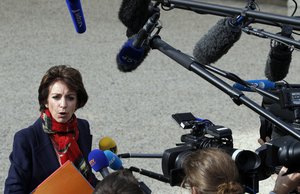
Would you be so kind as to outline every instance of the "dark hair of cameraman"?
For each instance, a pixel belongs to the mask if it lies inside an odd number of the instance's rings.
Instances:
[[[93,194],[143,194],[143,190],[140,187],[138,181],[134,176],[130,170],[125,169],[123,170],[115,171],[107,176],[100,182],[96,186],[94,191]]]
[[[183,181],[182,185],[191,189],[192,194],[241,194],[245,192],[243,188],[239,182],[239,173],[235,163],[228,154],[224,152],[221,149],[209,147],[211,148],[206,148],[193,152],[188,156],[184,162],[183,167],[186,175]]]

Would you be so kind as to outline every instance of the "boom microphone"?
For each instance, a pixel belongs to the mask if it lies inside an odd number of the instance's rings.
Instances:
[[[101,140],[100,138],[99,145],[99,149],[105,151],[105,150],[109,150],[116,154],[117,154],[117,146],[115,141],[111,138],[107,136],[105,138],[104,136]]]
[[[293,49],[290,47],[284,44],[278,42],[274,40],[271,40],[270,47],[271,45],[271,49],[268,55],[268,57],[265,68],[265,75],[269,80],[274,81],[278,81],[284,79],[288,73],[288,71],[290,66],[292,54]],[[280,34],[285,37],[292,38],[291,33],[292,35],[292,27],[287,25],[282,26],[282,31],[278,34]]]
[[[212,27],[208,32],[208,33],[201,38],[194,47],[193,54],[195,58],[199,63],[204,65],[208,65],[215,62],[220,59],[223,55],[227,53],[228,51],[233,45],[240,37],[242,32],[240,27],[239,22],[233,21],[236,19],[230,18],[223,18],[217,22],[217,24]]]
[[[157,12],[149,18],[147,22],[144,26],[138,33],[138,34],[128,39],[128,40],[123,46],[118,54],[116,58],[117,65],[119,70],[123,72],[129,72],[136,69],[143,61],[149,52],[150,48],[147,42],[147,39],[156,26],[159,18],[159,12]]]
[[[83,12],[83,11],[80,0],[66,0],[67,5],[75,28],[78,33],[84,33],[86,30],[86,26],[84,17]]]
[[[146,22],[150,15],[149,11],[149,7],[151,0],[123,0],[120,7],[118,15],[119,20],[127,27],[127,37],[129,37],[138,32],[143,26]]]
[[[109,166],[109,162],[105,155],[103,151],[98,149],[94,149],[89,153],[88,158],[89,163],[95,172],[100,172],[103,178],[110,174],[107,168]]]

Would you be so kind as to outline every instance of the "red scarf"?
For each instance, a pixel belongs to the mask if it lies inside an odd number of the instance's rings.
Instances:
[[[45,109],[41,114],[42,121],[43,125],[43,129],[45,133],[49,134],[52,141],[60,163],[62,165],[69,160],[79,169],[85,177],[88,170],[88,166],[87,166],[77,142],[79,136],[79,132],[77,123],[77,119],[74,114],[71,119],[66,123],[60,123],[55,120],[48,109]]]

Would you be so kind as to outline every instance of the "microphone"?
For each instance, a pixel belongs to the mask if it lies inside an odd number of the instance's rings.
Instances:
[[[109,163],[109,167],[114,170],[117,170],[124,169],[122,165],[122,161],[120,159],[116,154],[109,150],[105,150],[104,153],[106,157],[107,158]]]
[[[103,151],[98,149],[94,149],[89,153],[88,158],[89,163],[95,172],[100,172],[103,178],[110,174],[107,168],[109,166],[109,162],[105,155]]]
[[[101,140],[100,138],[99,145],[99,149],[105,151],[105,150],[109,150],[116,154],[117,154],[117,146],[115,141],[111,138],[107,136],[105,138],[104,136]]]
[[[86,26],[84,17],[83,12],[83,11],[80,0],[66,0],[67,5],[75,28],[78,34],[79,33],[84,33],[86,30]]]
[[[213,63],[220,59],[223,55],[227,53],[228,51],[240,37],[242,32],[240,24],[241,24],[241,20],[237,19],[229,18],[223,18],[216,23],[208,32],[208,33],[201,38],[196,44],[193,51],[193,55],[197,61],[201,64],[206,65]]]
[[[127,37],[130,37],[138,32],[143,26],[151,15],[150,11],[149,13],[149,8],[151,0],[123,0],[120,7],[118,14],[118,17],[121,22],[127,27]]]
[[[274,81],[278,81],[284,79],[288,73],[291,61],[292,54],[293,50],[292,48],[286,45],[281,43],[274,40],[271,40],[270,45],[271,49],[268,55],[268,56],[265,68],[265,75],[269,80]],[[288,25],[283,25],[282,30],[279,34],[285,37],[291,38],[293,39],[292,35],[291,37],[292,31],[292,27]]]
[[[118,69],[123,72],[129,72],[136,69],[143,61],[148,54],[150,50],[150,46],[148,44],[147,39],[151,32],[153,31],[157,24],[157,22],[159,18],[159,12],[156,13],[150,17],[142,29],[137,34],[130,38],[128,40],[123,46],[120,51],[117,55],[116,60]]]
[[[246,82],[247,82],[253,86],[253,87],[258,88],[265,90],[269,90],[277,88],[276,87],[276,86],[275,82],[274,82],[267,80],[246,80]],[[234,83],[233,87],[241,91],[254,92],[254,91],[251,87],[247,87],[243,85],[238,83]]]

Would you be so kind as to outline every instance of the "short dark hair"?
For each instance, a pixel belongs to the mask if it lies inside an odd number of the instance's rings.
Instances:
[[[40,111],[42,111],[46,108],[45,105],[47,103],[47,99],[49,94],[49,87],[57,81],[62,81],[66,84],[69,89],[75,91],[77,96],[77,105],[76,109],[83,107],[86,103],[88,99],[88,95],[85,89],[82,79],[81,73],[76,69],[66,65],[57,65],[59,66],[54,66],[49,69],[45,74],[42,79],[38,90],[38,98],[40,107]]]
[[[133,175],[131,171],[127,169],[123,169],[125,170],[119,170],[112,173],[105,177],[102,181],[98,183],[94,190],[93,194],[143,194],[143,190],[139,187],[139,184],[137,180]]]

